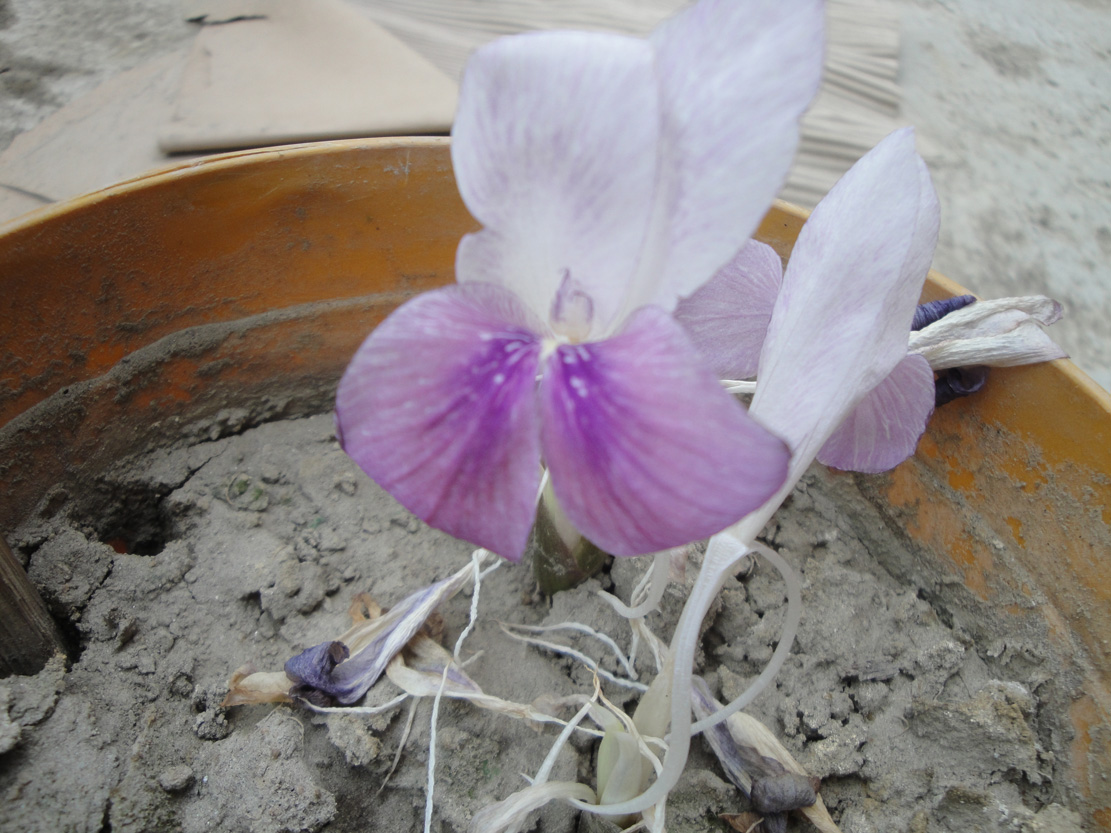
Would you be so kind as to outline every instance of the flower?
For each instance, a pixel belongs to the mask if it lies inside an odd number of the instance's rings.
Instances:
[[[462,239],[456,261],[457,284],[414,298],[396,311],[363,343],[340,382],[336,407],[338,431],[346,451],[368,474],[415,514],[434,526],[516,561],[522,555],[533,519],[543,460],[564,513],[587,538],[616,556],[658,551],[713,534],[762,504],[783,483],[788,450],[722,390],[669,312],[717,271],[749,238],[784,179],[798,139],[798,119],[818,87],[822,60],[822,2],[703,0],[658,28],[648,40],[598,33],[533,33],[501,39],[474,53],[463,79],[451,155],[462,198],[484,229]]]
[[[983,301],[968,295],[917,306],[908,327],[901,357],[890,372],[867,391],[817,451],[817,460],[830,467],[865,472],[887,471],[912,455],[935,407],[980,389],[985,382],[987,366],[1011,366],[1062,358],[1066,354],[1039,328],[1061,318],[1061,306],[1044,295]],[[714,278],[677,306],[676,317],[723,379],[745,379],[755,375],[768,326],[783,283],[782,263],[772,248],[751,240]],[[848,321],[829,321],[828,330],[809,333],[806,338],[830,342],[844,338]],[[862,223],[865,218],[826,213],[826,235],[837,236],[836,224]],[[919,221],[936,228],[938,222],[937,200],[929,200]],[[843,298],[830,303],[849,304],[863,281],[845,283]],[[932,242],[918,264],[918,288],[925,277],[933,250]],[[883,143],[860,162],[875,167],[873,156]],[[898,141],[899,131],[884,143]],[[853,179],[863,175],[854,168]],[[908,190],[906,203],[914,196]]]

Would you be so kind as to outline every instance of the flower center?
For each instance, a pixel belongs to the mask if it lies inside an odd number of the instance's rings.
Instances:
[[[594,307],[592,299],[579,283],[571,277],[569,271],[565,271],[563,278],[552,302],[549,317],[550,326],[559,341],[567,343],[580,343],[588,339],[592,327]]]

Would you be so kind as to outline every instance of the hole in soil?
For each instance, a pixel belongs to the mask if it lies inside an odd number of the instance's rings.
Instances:
[[[139,486],[121,490],[113,496],[113,500],[100,508],[99,517],[94,517],[91,522],[100,541],[112,547],[116,552],[145,556],[159,555],[172,537],[169,518],[163,508],[161,495],[152,489]]]
[[[52,612],[51,616],[60,635],[65,653],[65,666],[68,671],[79,662],[87,644],[87,639],[79,630],[76,623],[67,618],[58,616]]]

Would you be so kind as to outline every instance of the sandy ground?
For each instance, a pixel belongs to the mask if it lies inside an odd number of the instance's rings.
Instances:
[[[1111,162],[1105,138],[1111,134],[1111,4],[1096,0],[892,0],[901,20],[900,84],[904,94],[902,121],[916,125],[941,198],[944,225],[934,267],[984,296],[1048,293],[1066,304],[1068,317],[1053,332],[1081,367],[1105,388],[1111,388],[1111,348],[1106,322],[1111,316],[1111,281],[1106,264],[1111,251]],[[177,0],[0,0],[0,148],[66,103],[125,70],[189,45],[196,29],[184,21]]]
[[[1043,292],[1063,302],[1068,318],[1055,327],[1054,334],[1080,367],[1106,388],[1111,387],[1111,342],[1107,323],[1111,308],[1111,159],[1107,139],[1111,132],[1111,4],[1096,0],[1045,3],[1027,0],[894,0],[900,8],[902,24],[901,84],[904,92],[903,118],[918,128],[922,150],[930,166],[942,205],[942,231],[934,267],[986,297]]]

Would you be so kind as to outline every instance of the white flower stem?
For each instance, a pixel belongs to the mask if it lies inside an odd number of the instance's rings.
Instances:
[[[732,559],[722,563],[712,563],[710,551],[696,580],[682,612],[673,639],[669,656],[661,673],[671,673],[671,719],[668,746],[661,768],[654,783],[637,797],[620,803],[604,805],[589,805],[582,802],[574,802],[579,809],[599,814],[622,816],[641,812],[663,800],[679,780],[689,754],[691,721],[690,690],[693,663],[701,624],[720,588],[720,580],[728,574],[728,568],[748,551],[742,548]]]
[[[433,702],[427,771],[426,803],[424,817],[424,833],[431,833],[435,777],[436,755],[436,733],[439,709],[450,668],[450,662],[444,669],[441,679],[441,683]]]
[[[567,630],[584,634],[595,638],[610,648],[618,662],[624,667],[627,676],[632,680],[636,680],[637,676],[630,659],[622,651],[615,641],[605,633],[596,630],[584,624],[575,622],[564,622],[556,624],[543,626],[533,626],[521,624],[513,624],[512,626],[515,630],[531,633],[544,633],[562,630]]]
[[[512,638],[550,651],[554,653],[570,657],[580,662],[594,673],[618,685],[640,692],[646,691],[648,686],[634,680],[622,678],[600,667],[596,660],[571,647],[516,633],[511,629],[518,626],[502,623],[498,623],[503,631]]]
[[[580,809],[604,815],[626,815],[643,811],[663,800],[679,780],[687,760],[691,736],[723,720],[752,702],[772,681],[785,660],[793,643],[801,615],[801,585],[793,570],[781,556],[770,548],[758,543],[744,543],[732,535],[722,534],[712,539],[703,564],[682,612],[662,674],[671,674],[671,718],[667,752],[655,782],[637,797],[621,803],[599,806],[576,803]],[[768,665],[745,693],[714,714],[692,725],[691,716],[691,678],[701,624],[734,565],[750,551],[757,551],[772,563],[783,576],[787,585],[788,607],[783,634]]]
[[[593,696],[586,701],[570,721],[566,724],[554,743],[537,773],[536,777],[530,782],[534,785],[542,784],[547,781],[554,766],[559,753],[579,724],[589,713],[592,707],[596,703],[601,691],[597,677],[595,677],[595,690]]]
[[[691,730],[692,735],[706,730],[746,707],[771,683],[786,660],[794,641],[801,618],[802,607],[801,596],[801,583],[797,574],[778,552],[760,543],[753,543],[751,549],[758,552],[778,570],[787,585],[788,605],[782,634],[772,657],[759,676],[740,696],[721,709],[692,725]]]
[[[757,381],[720,380],[721,385],[723,386],[727,393],[734,394],[754,394],[756,390]]]
[[[639,604],[635,603],[641,588],[639,584],[630,601],[636,606],[628,606],[623,603],[616,596],[599,590],[599,596],[612,606],[616,612],[628,619],[640,618],[655,610],[663,596],[667,586],[672,550],[655,553],[651,571],[647,574],[648,584],[648,597]]]
[[[438,690],[434,699],[431,718],[428,763],[427,768],[426,802],[424,818],[424,833],[430,833],[433,811],[435,777],[437,728],[439,710],[451,665],[450,661],[444,669]],[[482,577],[500,566],[501,560],[496,561],[485,573],[482,569],[484,561],[492,555],[485,549],[478,549],[472,555],[473,580],[474,582],[468,623],[459,636],[454,647],[453,658],[455,662],[459,662],[462,645],[474,628],[477,619]]]

